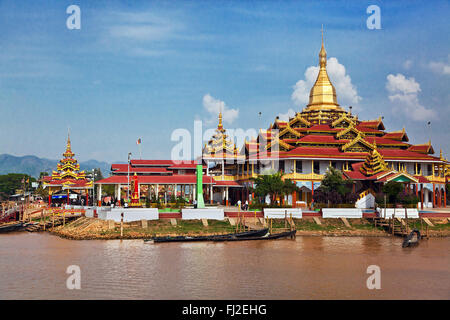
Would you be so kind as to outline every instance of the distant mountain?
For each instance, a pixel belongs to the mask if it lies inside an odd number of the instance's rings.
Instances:
[[[56,167],[59,160],[52,160],[30,155],[20,157],[7,154],[0,154],[0,174],[15,173],[26,173],[38,179],[40,172],[47,172],[51,175],[52,170],[56,170]],[[80,170],[88,171],[94,168],[100,168],[103,176],[108,178],[111,165],[108,163],[95,160],[87,160],[89,161],[80,162]]]

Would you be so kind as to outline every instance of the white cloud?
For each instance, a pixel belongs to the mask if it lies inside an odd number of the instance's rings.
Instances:
[[[434,119],[436,118],[436,112],[421,105],[418,98],[418,94],[421,90],[420,85],[414,78],[407,78],[402,74],[393,75],[389,74],[387,77],[386,88],[390,94],[389,99],[396,104],[395,105],[392,110],[413,120],[420,121]]]
[[[358,94],[356,88],[352,83],[350,76],[346,72],[345,66],[339,63],[337,58],[333,57],[327,60],[327,71],[331,81],[335,88],[339,105],[356,105],[362,98]],[[309,96],[310,90],[315,82],[319,71],[319,66],[309,66],[304,73],[305,80],[300,80],[296,83],[291,97],[295,104],[299,106],[305,106],[309,101]]]
[[[437,73],[445,75],[450,75],[450,54],[448,57],[448,61],[446,62],[439,62],[431,61],[429,64],[430,69],[434,72]]]
[[[209,94],[204,95],[203,100],[203,108],[212,116],[206,120],[206,123],[210,123],[217,122],[219,113],[222,112],[223,122],[230,124],[238,117],[239,113],[239,109],[233,109],[226,106],[225,102],[220,100],[213,97]]]
[[[280,120],[284,121],[288,121],[289,119],[294,117],[296,113],[296,111],[294,111],[294,110],[290,108],[287,112],[288,113],[279,113],[278,116]]]

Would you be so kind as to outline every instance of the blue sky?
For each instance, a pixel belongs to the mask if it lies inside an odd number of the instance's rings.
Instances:
[[[360,119],[371,119],[383,116],[387,131],[401,130],[404,126],[412,144],[425,143],[430,137],[437,154],[441,147],[448,156],[450,149],[448,128],[450,120],[450,58],[449,23],[450,7],[447,1],[373,1],[60,1],[0,1],[0,153],[19,155],[31,154],[59,160],[64,149],[68,126],[70,127],[73,150],[81,160],[125,161],[129,150],[138,156],[136,140],[142,138],[142,157],[155,159],[168,158],[175,143],[170,138],[172,131],[178,128],[193,130],[194,119],[205,119],[204,128],[215,125],[211,120],[216,106],[225,104],[226,128],[265,128],[279,115],[300,110],[307,104],[293,97],[296,84],[305,87],[309,85],[308,76],[318,64],[322,23],[325,29],[325,44],[329,59],[334,58],[335,72],[330,71],[330,78],[337,88],[338,102],[345,108],[352,104]],[[81,8],[81,30],[70,30],[66,28],[67,8],[72,3]],[[381,30],[368,30],[366,8],[373,3],[381,8]],[[429,119],[432,123],[430,129],[426,124]]]

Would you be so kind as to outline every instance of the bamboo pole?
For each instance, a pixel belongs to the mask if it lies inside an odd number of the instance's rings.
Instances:
[[[285,210],[285,215],[284,219],[285,221],[284,220],[285,224],[284,228],[287,229],[287,210]]]
[[[120,230],[120,236],[122,239],[123,235],[123,219],[124,215],[122,211],[121,215]]]

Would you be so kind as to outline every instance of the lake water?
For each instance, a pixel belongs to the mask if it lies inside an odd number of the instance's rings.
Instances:
[[[298,237],[294,240],[258,241],[222,243],[175,243],[147,244],[140,240],[126,240],[76,241],[63,239],[44,233],[22,233],[0,234],[0,299],[450,299],[450,238],[423,240],[419,246],[414,248],[401,248],[401,238],[325,237]],[[81,272],[81,290],[69,290],[66,286],[66,268],[71,265],[79,265]],[[366,272],[369,265],[378,265],[381,270],[381,290],[367,290],[366,281],[369,276]]]

